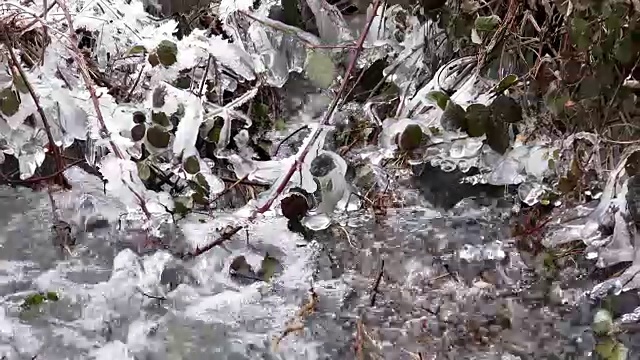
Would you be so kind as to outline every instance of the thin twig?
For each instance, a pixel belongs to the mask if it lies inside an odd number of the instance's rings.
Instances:
[[[236,226],[228,230],[221,234],[221,236],[214,241],[201,248],[196,248],[193,252],[189,252],[181,255],[180,257],[186,260],[194,258],[204,253],[217,246],[221,245],[228,240],[230,240],[232,236],[241,230],[244,226]]]
[[[384,271],[384,267],[385,263],[382,259],[380,268],[374,284],[371,291],[370,304],[371,307],[375,306],[376,298],[377,295],[379,291],[379,289],[378,289],[382,279]]]
[[[282,145],[288,141],[291,138],[298,133],[303,130],[308,129],[308,127],[309,126],[305,125],[300,128],[296,130],[284,138],[277,146],[272,156],[276,156],[278,152]]]
[[[210,201],[212,203],[216,201],[220,198],[226,194],[238,185],[243,183],[248,177],[251,174],[249,173],[243,177],[234,182],[231,186],[227,188]]]
[[[128,93],[125,99],[125,102],[129,102],[132,96],[134,91],[138,84],[141,78],[143,73],[146,66],[146,63],[143,63],[141,68],[135,81]]]

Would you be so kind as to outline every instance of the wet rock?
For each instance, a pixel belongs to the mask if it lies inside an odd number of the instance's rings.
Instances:
[[[637,228],[640,228],[640,173],[629,178],[627,185],[628,189],[626,196],[627,205],[628,209],[631,219]]]
[[[167,292],[173,291],[178,285],[183,284],[192,284],[196,283],[196,281],[192,274],[182,265],[178,264],[171,264],[164,269],[161,274],[160,281],[161,284],[166,287]]]
[[[442,208],[446,210],[453,208],[461,200],[469,197],[498,199],[504,197],[504,187],[484,184],[478,185],[474,185],[466,183],[460,183],[461,179],[467,176],[471,176],[478,173],[477,169],[472,169],[465,173],[458,171],[446,172],[429,164],[426,164],[414,167],[414,171],[416,184],[425,199],[438,208]]]

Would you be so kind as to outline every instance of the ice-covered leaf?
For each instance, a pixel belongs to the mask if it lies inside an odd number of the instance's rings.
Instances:
[[[146,116],[144,112],[140,111],[137,111],[133,113],[133,122],[137,124],[141,124],[145,122],[146,120]]]
[[[158,111],[160,112],[152,112],[152,122],[163,127],[168,128],[172,127],[171,121],[169,119],[165,112],[164,112]]]
[[[445,109],[440,118],[440,123],[442,127],[446,130],[450,131],[454,131],[465,127],[465,111],[460,105],[456,104],[452,101],[448,101]]]
[[[176,44],[172,42],[167,40],[162,40],[156,49],[156,53],[159,61],[162,65],[166,66],[170,66],[176,63],[177,59],[178,52],[178,48]]]
[[[145,181],[149,179],[151,175],[151,170],[149,166],[149,165],[145,163],[147,162],[141,161],[137,163],[138,174],[141,180],[145,180]]]
[[[151,99],[151,103],[154,108],[162,108],[165,104],[166,103],[165,99],[167,95],[167,90],[165,86],[164,85],[160,85],[155,88],[152,93]]]
[[[318,156],[316,156],[311,162],[309,170],[313,176],[318,177],[324,177],[334,169],[336,168],[336,164],[331,156],[325,153]]]
[[[258,274],[262,280],[266,281],[270,281],[273,276],[278,272],[282,270],[282,266],[280,262],[276,258],[272,256],[267,252],[264,257],[261,263],[261,267]]]
[[[191,197],[185,196],[181,196],[179,197],[174,198],[174,211],[178,214],[185,216],[184,215],[188,214],[193,207],[193,201]]]
[[[20,106],[20,100],[17,93],[10,87],[0,90],[0,112],[7,116],[11,116],[15,115],[18,111]]]
[[[499,25],[501,21],[500,17],[496,15],[492,15],[490,16],[479,16],[475,19],[474,26],[478,31],[491,31],[495,29]]]
[[[131,55],[142,54],[146,52],[146,48],[142,45],[137,45],[132,47],[127,51],[126,55]]]
[[[397,144],[400,149],[406,151],[410,151],[414,150],[418,148],[422,142],[424,135],[422,129],[419,125],[415,124],[409,124],[398,136],[397,140]]]
[[[500,81],[495,90],[496,93],[501,93],[508,89],[518,82],[519,80],[518,76],[514,74],[510,74],[505,77]]]
[[[449,102],[450,98],[448,95],[441,91],[432,91],[427,94],[427,98],[432,101],[436,103],[442,110],[445,110],[448,102]]]
[[[200,166],[198,158],[195,156],[190,156],[185,159],[185,160],[183,164],[183,167],[188,174],[193,174],[191,175],[198,173],[200,170]]]
[[[15,73],[13,76],[13,83],[15,87],[20,93],[25,94],[29,94],[29,90],[27,85],[24,79],[19,73]]]
[[[252,267],[246,260],[245,256],[236,256],[231,263],[229,269],[229,274],[232,276],[236,276],[241,277],[247,279],[256,279],[257,277]]]
[[[602,335],[606,335],[612,332],[613,328],[613,319],[611,314],[608,310],[604,309],[599,309],[595,314],[593,318],[592,325],[592,329],[595,334]]]
[[[487,122],[486,131],[486,141],[489,146],[495,151],[503,155],[510,146],[510,138],[508,130],[508,126],[505,122],[498,121],[494,118],[492,118]]]
[[[149,63],[152,67],[154,67],[160,64],[160,61],[158,55],[155,53],[150,53],[147,59]]]
[[[307,199],[304,195],[297,192],[293,192],[282,198],[280,203],[281,209],[283,216],[290,220],[300,220],[306,215],[310,208]]]
[[[132,140],[136,142],[142,140],[144,137],[146,132],[146,128],[145,124],[141,123],[140,124],[136,124],[131,130],[131,136]]]
[[[321,88],[329,88],[332,84],[336,76],[336,69],[332,59],[327,52],[316,49],[310,49],[307,53],[307,62],[305,68],[306,76],[317,86]]]
[[[624,344],[617,340],[613,337],[608,336],[604,338],[599,339],[595,347],[595,352],[599,355],[601,359],[606,360],[627,360],[628,349],[624,345]]]
[[[171,137],[169,133],[163,128],[157,125],[153,125],[147,130],[146,135],[147,141],[153,146],[160,149],[168,147]]]

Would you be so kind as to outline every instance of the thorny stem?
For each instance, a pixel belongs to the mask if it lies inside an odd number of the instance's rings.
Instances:
[[[358,40],[352,57],[347,69],[340,87],[328,110],[319,125],[315,130],[310,140],[300,154],[293,165],[289,169],[276,190],[261,207],[258,208],[255,215],[268,211],[274,202],[282,193],[286,188],[291,178],[303,163],[313,144],[317,141],[321,134],[324,126],[329,122],[333,115],[346,90],[349,80],[356,66],[357,60],[363,48],[363,45],[376,15],[381,2],[380,0],[375,0],[373,7],[372,16],[368,19],[364,29]]]
[[[45,113],[41,106],[36,93],[23,70],[10,44],[6,44],[6,47],[11,58],[13,64],[10,68],[15,77],[15,70],[17,70],[35,103],[38,113],[42,119],[47,137],[56,163],[57,174],[52,176],[58,176],[60,179],[60,184],[64,184],[64,176],[60,171],[64,167],[61,155],[60,150],[56,144],[51,131],[51,127],[48,121]]]
[[[69,29],[69,36],[71,40],[70,46],[72,50],[76,55],[79,69],[91,98],[101,130],[101,136],[104,138],[108,138],[108,130],[102,113],[97,95],[94,86],[93,81],[89,73],[88,66],[84,57],[78,47],[78,42],[71,15],[66,5],[64,0],[56,0],[56,2],[63,12],[67,21]],[[151,214],[147,208],[143,197],[139,194],[128,184],[123,181],[123,183],[131,191],[138,200],[139,206],[147,218],[151,218]],[[114,153],[119,159],[125,159],[124,155],[110,137],[108,141]]]

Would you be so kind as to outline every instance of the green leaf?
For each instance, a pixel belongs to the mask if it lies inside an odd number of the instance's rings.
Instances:
[[[145,181],[149,179],[151,176],[151,168],[143,161],[136,163],[138,172],[138,176],[139,176],[141,180]]]
[[[475,19],[474,26],[478,31],[491,31],[495,29],[499,25],[501,21],[500,17],[496,15],[492,15],[490,16],[480,16]]]
[[[154,125],[148,129],[146,133],[146,137],[149,144],[155,147],[160,149],[168,147],[170,140],[170,135],[164,128]]]
[[[492,117],[487,123],[486,130],[486,143],[495,151],[503,155],[510,146],[510,140],[507,123],[499,121]]]
[[[0,91],[0,112],[7,116],[13,116],[18,112],[20,104],[21,103],[17,93],[10,87],[7,88]]]
[[[186,158],[183,164],[183,167],[187,173],[192,175],[198,173],[200,170],[200,165],[197,157],[195,156],[188,156],[190,157]]]
[[[587,20],[580,18],[573,18],[571,23],[570,30],[570,37],[573,43],[578,49],[583,50],[588,49],[592,42],[591,39],[591,33],[589,23]]]
[[[439,91],[432,91],[427,94],[427,99],[428,99],[434,102],[443,110],[445,110],[447,104],[450,99],[448,95],[443,92]]]
[[[522,110],[521,106],[512,98],[504,95],[497,96],[489,107],[491,110],[494,119],[501,122],[510,123],[514,123],[519,122],[523,119]]]
[[[592,324],[592,329],[595,335],[605,335],[610,334],[613,330],[613,319],[611,314],[608,310],[604,309],[600,309],[595,313]]]
[[[146,132],[146,128],[145,124],[136,124],[131,130],[131,134],[132,140],[136,142],[142,140],[144,137]]]
[[[57,293],[52,291],[50,291],[46,293],[46,299],[50,301],[58,301],[59,299],[59,297]]]
[[[268,251],[264,257],[261,263],[261,268],[258,273],[264,281],[270,281],[271,279],[278,271],[282,266],[279,261],[275,258],[269,255]]]
[[[284,119],[280,118],[279,118],[275,121],[274,125],[274,129],[278,131],[282,131],[282,130],[286,129],[286,124]]]
[[[417,149],[420,145],[424,136],[422,129],[419,125],[415,124],[409,124],[398,136],[397,140],[397,144],[401,150],[410,151]]]
[[[486,132],[487,124],[490,120],[491,116],[491,110],[486,106],[482,104],[472,104],[467,107],[466,112],[466,131],[469,136],[476,137],[483,136]]]
[[[172,42],[167,40],[162,40],[156,49],[157,56],[160,63],[165,66],[170,66],[177,62],[177,57],[178,49],[176,44]]]
[[[496,93],[503,93],[503,92],[511,87],[519,81],[519,80],[518,76],[514,74],[510,74],[503,78],[498,85],[495,90]]]
[[[321,88],[326,89],[330,87],[336,77],[336,68],[332,59],[327,52],[320,50],[307,50],[307,63],[305,69],[306,76],[310,80],[317,86]]]
[[[46,299],[45,295],[41,293],[34,293],[36,294],[32,294],[25,297],[22,304],[21,303],[21,308],[25,309],[26,310],[32,308],[32,307],[41,305]]]
[[[171,121],[169,121],[169,117],[163,112],[162,111],[158,112],[153,111],[152,113],[151,111],[151,121],[153,121],[153,123],[168,128],[172,126]]]
[[[183,216],[189,213],[190,211],[193,207],[193,201],[191,197],[184,196],[181,196],[174,198],[174,209],[175,213],[176,213]]]
[[[210,186],[205,176],[201,173],[197,173],[195,176],[195,179],[197,183],[205,189],[207,193],[210,191]]]
[[[441,126],[446,130],[453,131],[464,128],[465,126],[466,118],[465,120],[466,115],[465,111],[460,105],[456,104],[452,101],[449,101],[446,106],[445,110],[441,116],[440,121]]]
[[[630,64],[634,59],[633,42],[630,36],[625,36],[618,40],[615,47],[614,53],[617,60],[624,64]]]
[[[193,198],[194,203],[202,205],[207,205],[210,203],[209,202],[204,194],[199,192],[195,192],[191,194],[192,200]]]
[[[142,45],[136,45],[129,49],[126,54],[127,56],[131,55],[142,54],[146,52],[146,48]]]
[[[151,67],[154,67],[160,64],[159,58],[157,54],[155,53],[151,53],[150,55],[149,53],[148,60],[149,64],[153,66]]]
[[[16,89],[21,93],[25,94],[29,93],[29,90],[25,80],[19,73],[15,73],[13,77],[13,83]]]

